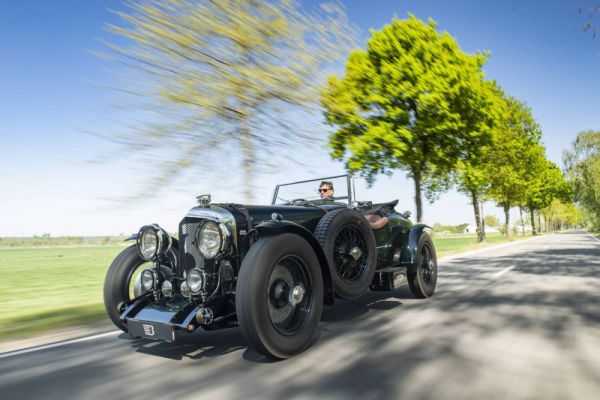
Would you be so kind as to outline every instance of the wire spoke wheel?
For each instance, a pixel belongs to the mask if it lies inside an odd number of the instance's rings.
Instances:
[[[416,261],[414,265],[409,267],[407,275],[409,286],[413,295],[417,298],[426,298],[431,297],[434,293],[437,281],[437,261],[435,249],[432,241],[430,237],[427,233],[422,233],[417,246]]]
[[[431,250],[428,244],[427,244],[422,247],[421,254],[421,270],[422,277],[425,283],[429,285],[432,283],[433,275],[433,262],[431,254]]]
[[[376,246],[374,234],[368,222],[362,214],[353,209],[341,208],[329,212],[322,217],[317,226],[314,233],[322,248],[325,256],[330,267],[335,294],[338,297],[345,299],[355,298],[365,293],[372,282],[376,265]]]
[[[365,240],[355,226],[346,226],[341,230],[336,239],[334,245],[335,252],[334,255],[334,262],[336,270],[341,279],[346,282],[353,282],[360,278],[367,268],[368,254],[367,246]]]

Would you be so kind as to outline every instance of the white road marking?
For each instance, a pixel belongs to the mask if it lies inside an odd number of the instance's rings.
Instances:
[[[600,239],[597,238],[593,235],[586,231],[586,234],[591,237],[591,238],[595,240],[600,241]]]
[[[551,247],[549,246],[543,246],[545,247],[542,249],[547,250]]]
[[[0,355],[0,359],[6,358],[10,357],[49,349],[92,340],[98,339],[103,337],[107,337],[119,333],[123,332],[120,330],[112,331],[94,335],[60,342],[26,349],[9,352]]]
[[[515,268],[517,265],[515,264],[500,271],[496,273],[491,276],[492,279],[495,279],[505,274]]]

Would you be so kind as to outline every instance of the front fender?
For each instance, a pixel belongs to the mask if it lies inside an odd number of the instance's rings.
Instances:
[[[416,264],[419,240],[424,233],[425,229],[433,229],[429,226],[424,224],[418,224],[412,226],[409,230],[408,234],[408,238],[402,253],[406,256],[404,256],[403,264],[407,265],[407,270],[410,272],[416,272],[417,265]]]
[[[334,304],[334,291],[331,270],[324,253],[318,241],[310,231],[301,225],[293,222],[283,220],[285,221],[271,221],[265,222],[255,227],[259,237],[263,237],[277,235],[285,233],[293,233],[298,235],[305,239],[311,246],[315,252],[320,264],[324,286],[324,303],[329,305]]]

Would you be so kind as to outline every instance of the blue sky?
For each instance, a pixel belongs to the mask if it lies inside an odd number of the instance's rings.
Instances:
[[[124,124],[114,107],[115,93],[92,82],[114,83],[113,65],[102,62],[88,51],[102,49],[99,39],[110,38],[102,26],[116,19],[107,9],[123,9],[122,1],[40,0],[7,0],[0,3],[0,236],[17,236],[49,233],[53,235],[130,233],[145,223],[159,222],[173,231],[184,212],[193,205],[193,195],[209,191],[220,201],[240,201],[239,180],[225,188],[208,181],[181,185],[176,189],[164,191],[152,200],[132,204],[119,201],[144,177],[122,157],[101,164],[89,162],[115,154],[115,147],[86,132],[107,132]],[[485,68],[488,77],[496,79],[506,91],[529,104],[542,127],[549,158],[560,164],[562,152],[582,129],[600,129],[600,39],[580,30],[588,18],[578,10],[595,2],[559,1],[372,1],[344,1],[349,17],[362,31],[363,41],[367,38],[369,29],[379,29],[395,15],[403,19],[409,11],[422,19],[431,17],[438,22],[439,28],[452,34],[466,51],[490,50],[492,56]],[[383,176],[369,192],[359,181],[359,192],[362,198],[382,201],[400,198],[400,209],[413,209],[413,186],[400,172],[390,178]],[[454,224],[472,221],[472,212],[466,198],[454,192],[443,194],[438,202],[425,206],[425,221]],[[315,173],[292,168],[283,169],[261,179],[256,186],[259,202],[268,202],[273,183],[314,177]],[[314,148],[308,152],[317,174],[336,174],[343,171],[342,165],[329,159],[324,148]],[[486,205],[486,213],[502,215],[491,203]],[[304,7],[311,7],[317,1],[304,1]]]

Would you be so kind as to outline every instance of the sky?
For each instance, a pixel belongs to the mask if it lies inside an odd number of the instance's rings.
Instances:
[[[144,200],[126,198],[144,179],[154,166],[136,164],[118,148],[97,136],[126,125],[115,105],[115,92],[105,87],[115,84],[114,64],[104,62],[92,53],[103,48],[102,41],[114,39],[106,31],[104,24],[117,21],[111,10],[123,10],[123,2],[115,0],[5,0],[0,3],[0,236],[61,235],[109,235],[136,232],[143,224],[158,223],[172,232],[200,193],[211,193],[215,201],[242,202],[241,169],[225,150],[221,161],[203,173],[206,179],[179,179],[177,185],[160,191]],[[594,1],[428,1],[342,0],[350,19],[361,31],[363,46],[371,29],[379,30],[395,16],[402,18],[411,13],[422,19],[433,18],[441,31],[448,31],[466,52],[488,51],[492,54],[485,68],[487,77],[498,81],[506,92],[526,102],[541,125],[548,158],[562,166],[562,154],[581,130],[600,128],[600,40],[581,30],[589,16],[579,10],[594,5]],[[260,177],[254,185],[257,203],[269,203],[274,184],[343,173],[343,164],[329,157],[326,147],[319,146],[299,152],[282,150],[291,163]],[[379,202],[400,199],[397,210],[414,210],[414,188],[403,172],[397,172],[391,177],[381,176],[371,189],[357,179],[357,198]],[[450,224],[473,223],[473,211],[466,197],[451,190],[433,204],[425,203],[424,222]],[[214,168],[231,172],[231,179],[217,182],[212,176]],[[487,201],[483,214],[502,215],[502,211]],[[304,169],[291,161],[295,159],[312,166]],[[318,1],[303,1],[303,7],[311,8]]]

